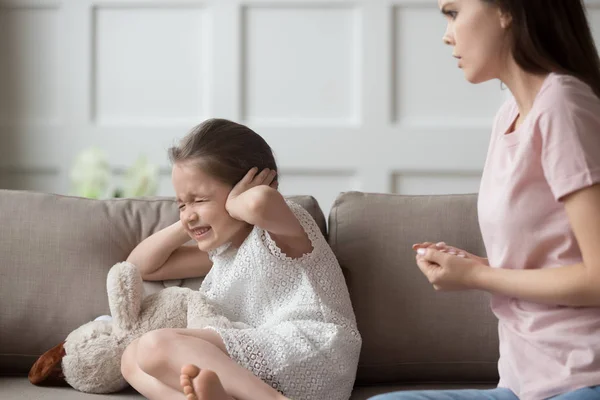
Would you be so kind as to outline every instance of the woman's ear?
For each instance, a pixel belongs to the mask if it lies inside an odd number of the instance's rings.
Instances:
[[[500,24],[503,29],[507,29],[511,26],[512,22],[513,19],[511,14],[499,8],[498,11],[500,20]]]

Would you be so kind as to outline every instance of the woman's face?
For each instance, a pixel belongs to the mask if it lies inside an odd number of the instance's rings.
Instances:
[[[453,55],[458,61],[458,67],[462,69],[467,80],[472,83],[479,83],[498,78],[502,75],[502,71],[506,66],[507,56],[510,47],[508,41],[508,28],[510,24],[510,17],[503,13],[498,7],[491,3],[483,0],[438,0],[438,4],[447,21],[447,27],[443,39],[445,43],[453,47]]]

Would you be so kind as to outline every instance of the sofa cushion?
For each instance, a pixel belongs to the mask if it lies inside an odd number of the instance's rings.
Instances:
[[[2,400],[21,400],[25,399],[46,400],[53,400],[57,399],[64,400],[140,400],[145,398],[130,388],[116,394],[90,394],[78,392],[69,387],[53,388],[32,386],[26,377],[0,377],[0,391]],[[464,388],[477,389],[484,389],[491,388],[493,385],[471,384],[465,384],[458,385],[396,385],[382,386],[356,387],[353,392],[350,400],[365,400],[378,394],[404,390],[445,389],[460,389]]]
[[[141,240],[178,219],[178,211],[175,201],[169,198],[96,200],[30,192],[0,190],[0,295],[0,374],[26,373],[39,355],[63,340],[72,330],[100,315],[109,313],[106,289],[106,276],[111,266],[124,259]],[[325,219],[315,199],[309,196],[295,196],[290,198],[305,207],[325,231]],[[164,287],[161,282],[145,283],[147,291],[152,292]],[[198,286],[198,280],[183,281],[184,286]]]
[[[351,192],[341,194],[333,205],[329,221],[329,241],[345,273],[363,341],[357,379],[358,383],[434,381],[493,381],[497,379],[498,342],[497,335],[497,320],[490,310],[488,296],[480,292],[436,292],[416,265],[412,244],[425,241],[444,241],[475,254],[484,255],[484,250],[478,226],[475,195],[411,196]]]

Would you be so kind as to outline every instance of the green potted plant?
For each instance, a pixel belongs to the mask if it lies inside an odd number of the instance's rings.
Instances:
[[[125,171],[121,184],[115,184],[114,173],[109,164],[105,153],[97,147],[93,147],[84,150],[77,155],[70,173],[71,193],[78,196],[97,199],[115,197],[140,197],[156,195],[158,184],[158,166],[150,163],[143,154]]]

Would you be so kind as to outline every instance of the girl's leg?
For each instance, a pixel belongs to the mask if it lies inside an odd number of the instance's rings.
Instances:
[[[136,361],[137,349],[139,339],[137,339],[126,348],[121,360],[121,371],[127,382],[145,397],[151,400],[177,399],[181,397],[181,391],[175,390],[161,382],[157,379],[147,374],[139,368]]]
[[[502,388],[496,388],[498,389],[484,390],[440,390],[412,391],[398,392],[380,395],[373,397],[368,400],[485,400],[518,400],[518,397],[510,390]]]
[[[136,360],[138,365],[142,371],[183,394],[180,380],[182,367],[188,364],[196,365],[201,369],[213,370],[220,379],[224,388],[229,395],[239,400],[270,399],[285,399],[285,397],[265,383],[249,371],[232,360],[226,352],[226,348],[220,336],[212,330],[180,329],[161,329],[144,334],[139,340],[137,349]]]
[[[600,399],[600,386],[591,387],[585,388],[580,389],[556,396],[551,398],[553,400],[596,400]]]

